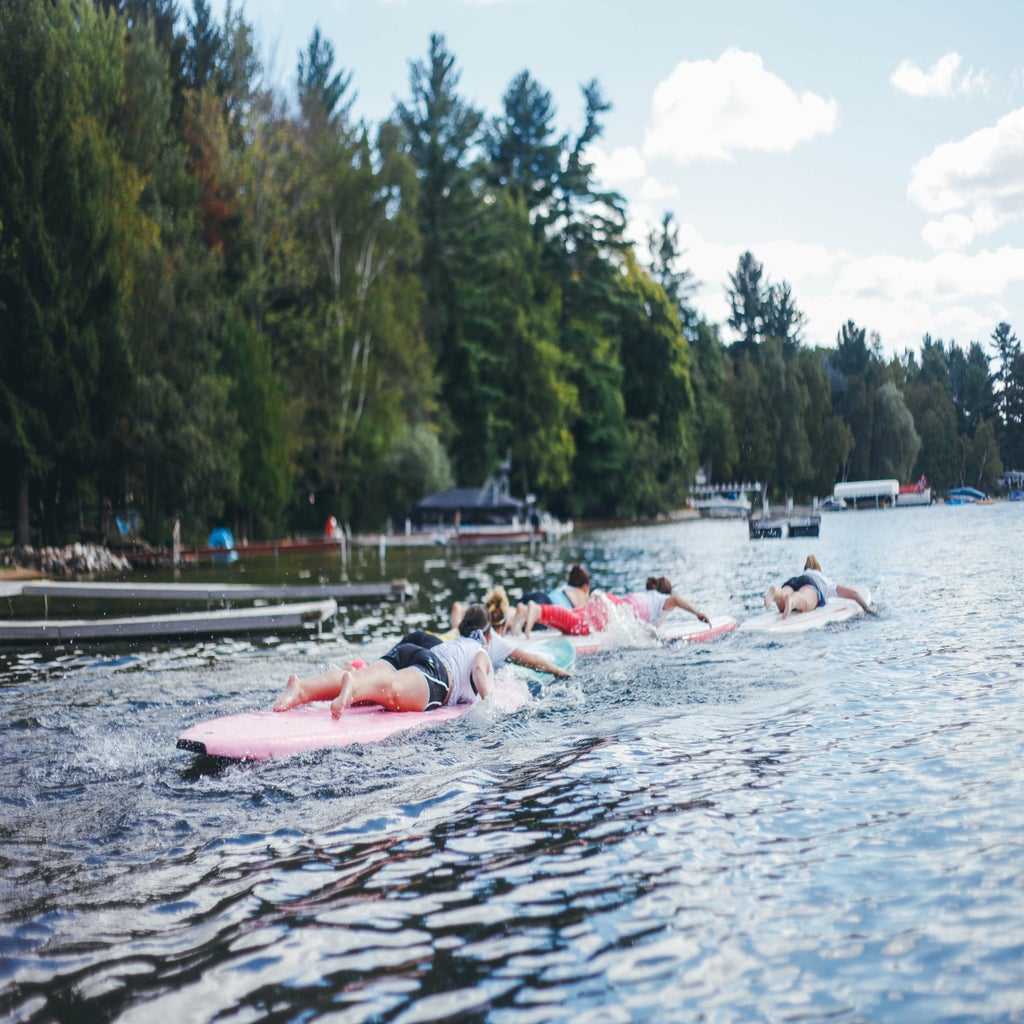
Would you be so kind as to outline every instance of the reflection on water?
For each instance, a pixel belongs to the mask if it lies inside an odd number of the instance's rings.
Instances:
[[[580,534],[554,550],[468,553],[449,563],[436,552],[387,552],[384,564],[348,565],[349,578],[409,577],[423,588],[410,607],[351,607],[325,636],[3,653],[0,668],[3,699],[0,1012],[15,1020],[438,1020],[855,1020],[1022,1019],[1023,884],[1021,581],[1006,570],[1019,509],[1007,504],[827,516],[820,541],[747,541],[744,523],[705,522]],[[452,599],[480,596],[496,580],[518,589],[558,581],[571,561],[584,560],[601,586],[622,591],[662,572],[710,612],[743,618],[758,611],[766,584],[791,575],[812,549],[836,579],[869,585],[879,615],[779,642],[741,631],[703,646],[617,650],[580,662],[572,680],[546,684],[529,705],[511,716],[479,708],[458,721],[377,747],[338,749],[277,762],[203,770],[173,745],[179,731],[201,718],[269,705],[287,675],[378,650],[407,626],[442,623]]]

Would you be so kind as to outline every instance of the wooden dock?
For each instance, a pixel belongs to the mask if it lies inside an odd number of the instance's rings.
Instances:
[[[205,637],[302,629],[318,629],[337,614],[338,605],[334,598],[316,601],[198,612],[115,618],[100,618],[85,620],[51,619],[36,620],[14,619],[0,620],[0,643],[118,639],[190,636]]]
[[[42,597],[47,601],[51,598],[122,600],[203,601],[209,607],[216,603],[269,600],[276,601],[333,599],[341,604],[368,601],[403,601],[416,599],[419,587],[403,579],[383,583],[348,584],[279,585],[198,583],[145,583],[40,581],[11,584],[8,593]]]
[[[406,601],[417,596],[419,587],[405,580],[360,584],[267,585],[253,584],[90,582],[37,580],[4,582],[0,595],[10,600],[16,597],[41,597],[44,602],[44,619],[0,618],[0,643],[12,643],[185,636],[195,637],[319,628],[337,614],[339,602]],[[50,602],[55,599],[109,601],[160,601],[186,605],[202,601],[207,610],[84,619],[50,617]],[[253,603],[252,607],[232,607],[240,602]]]
[[[765,517],[748,519],[748,530],[750,539],[771,539],[786,536],[792,538],[817,538],[820,532],[821,516],[815,514],[800,516]]]

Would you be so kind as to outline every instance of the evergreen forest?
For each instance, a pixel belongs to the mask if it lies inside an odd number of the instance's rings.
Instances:
[[[287,96],[268,84],[245,8],[232,2],[219,23],[202,0],[0,0],[0,461],[0,521],[20,544],[63,542],[97,530],[106,510],[138,509],[148,537],[165,545],[175,518],[187,543],[201,542],[213,524],[253,539],[319,531],[330,514],[359,531],[400,523],[420,497],[451,485],[476,486],[508,458],[513,492],[575,519],[648,518],[681,508],[699,467],[711,481],[762,481],[771,500],[829,495],[837,480],[926,477],[939,491],[962,483],[992,492],[1004,467],[1024,468],[1024,356],[1011,324],[994,324],[988,338],[943,341],[922,324],[919,348],[886,360],[880,337],[850,319],[826,339],[807,339],[796,295],[747,251],[722,286],[732,309],[727,324],[708,323],[693,306],[694,285],[671,213],[639,244],[629,240],[626,203],[599,183],[587,155],[611,107],[597,80],[581,83],[577,110],[557,111],[545,86],[524,70],[509,83],[499,110],[478,110],[460,94],[459,62],[441,35],[431,36],[394,93],[404,96],[381,124],[354,116],[358,85],[331,41],[315,30],[296,62]]]

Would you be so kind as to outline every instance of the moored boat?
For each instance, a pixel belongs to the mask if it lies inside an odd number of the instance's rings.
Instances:
[[[904,507],[928,505],[932,504],[932,490],[923,474],[917,482],[909,484],[901,484],[895,503],[895,507]]]
[[[947,491],[946,505],[955,505],[989,503],[988,496],[983,492],[975,488],[969,487],[958,487]]]

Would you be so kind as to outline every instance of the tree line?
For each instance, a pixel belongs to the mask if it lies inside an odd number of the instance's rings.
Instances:
[[[939,488],[962,482],[989,488],[1004,464],[1021,466],[1024,362],[1009,324],[994,327],[991,358],[976,340],[967,350],[925,335],[919,352],[886,362],[879,339],[848,321],[833,346],[809,346],[790,285],[769,282],[753,254],[743,253],[726,287],[732,312],[727,325],[709,324],[693,307],[694,282],[669,213],[640,246],[628,240],[625,200],[600,185],[587,154],[610,107],[596,79],[581,86],[577,126],[560,130],[551,94],[525,70],[512,79],[495,114],[477,109],[460,94],[458,62],[438,34],[410,65],[406,96],[379,125],[354,116],[357,89],[318,29],[296,62],[294,94],[267,85],[244,9],[230,2],[220,23],[201,0],[180,11],[174,0],[0,0],[0,456],[0,514],[20,541],[65,539],[99,524],[105,509],[138,508],[153,539],[164,540],[177,517],[189,542],[220,522],[251,538],[319,529],[331,513],[359,530],[402,519],[421,496],[454,483],[476,485],[508,457],[513,490],[574,518],[654,515],[680,507],[699,464],[715,479],[762,479],[774,496],[828,494],[837,479],[925,474]]]

